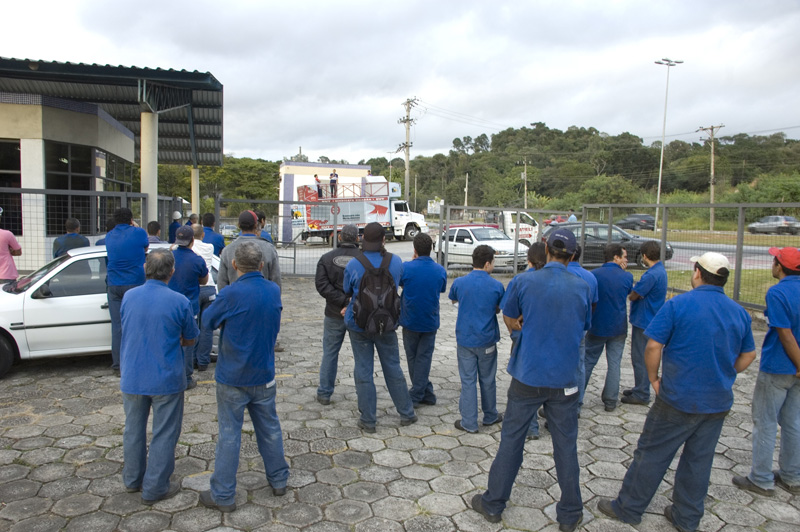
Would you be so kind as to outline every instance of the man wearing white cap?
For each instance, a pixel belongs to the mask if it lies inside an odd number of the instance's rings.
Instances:
[[[168,232],[168,243],[175,243],[176,233],[177,229],[182,225],[181,223],[182,215],[180,211],[174,211],[172,215],[173,222],[169,225]]]
[[[638,524],[678,450],[683,446],[683,451],[676,471],[671,504],[664,509],[664,514],[672,525],[682,531],[696,530],[702,517],[715,450],[725,418],[733,403],[733,384],[737,375],[748,367],[756,355],[749,314],[738,304],[725,295],[723,289],[730,273],[730,264],[726,257],[718,253],[710,252],[691,258],[695,264],[691,281],[693,289],[666,302],[644,331],[649,340],[645,352],[645,364],[656,399],[648,414],[635,454],[616,500],[600,499],[597,506],[603,514],[630,524]]]

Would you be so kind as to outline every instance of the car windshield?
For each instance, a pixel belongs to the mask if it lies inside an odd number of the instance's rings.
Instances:
[[[494,228],[473,228],[472,232],[476,239],[480,241],[499,240],[509,240],[511,239],[499,230]]]
[[[45,276],[51,271],[57,268],[66,261],[70,259],[70,255],[66,254],[53,260],[40,269],[30,274],[21,277],[16,281],[6,284],[3,288],[4,291],[12,293],[21,293],[25,291]]]

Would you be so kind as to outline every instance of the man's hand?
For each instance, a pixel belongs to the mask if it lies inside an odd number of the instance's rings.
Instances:
[[[343,318],[345,316],[347,307],[345,307],[341,309],[340,313]]]
[[[182,337],[181,336],[180,345],[186,347],[191,346],[195,344],[195,339],[193,339],[187,340]]]
[[[654,381],[651,381],[651,385],[653,389],[656,396],[658,395],[660,391],[660,387],[661,379],[659,378]]]

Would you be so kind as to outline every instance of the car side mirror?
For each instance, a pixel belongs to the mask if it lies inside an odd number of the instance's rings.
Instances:
[[[34,299],[44,299],[49,298],[53,296],[52,292],[48,284],[44,284],[37,289],[31,296]]]

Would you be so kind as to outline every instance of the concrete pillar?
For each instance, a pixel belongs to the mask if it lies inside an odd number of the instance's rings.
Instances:
[[[157,113],[141,112],[141,151],[140,156],[141,178],[141,192],[148,194],[146,219],[142,219],[143,225],[149,221],[158,219],[158,117]]]
[[[41,194],[21,194],[22,206],[22,219],[23,235],[18,239],[23,251],[22,255],[14,258],[19,271],[29,271],[37,269],[52,258],[52,238],[46,237],[45,214],[45,196]],[[21,188],[45,189],[45,180],[44,139],[20,139]]]
[[[191,169],[191,206],[192,212],[198,214],[198,216],[202,216],[202,213],[200,211],[201,207],[200,202],[199,179],[200,174],[198,166]]]

